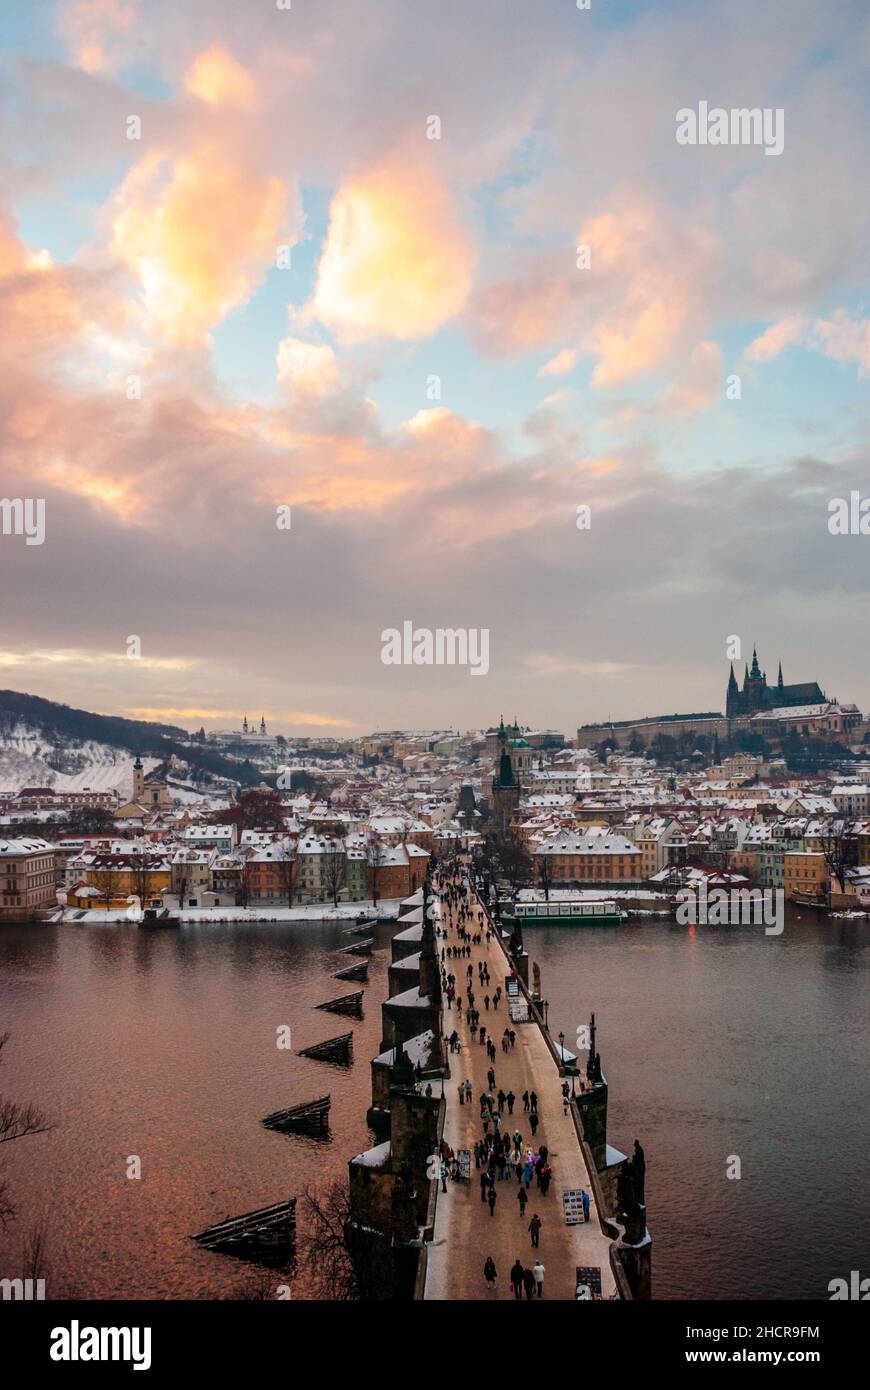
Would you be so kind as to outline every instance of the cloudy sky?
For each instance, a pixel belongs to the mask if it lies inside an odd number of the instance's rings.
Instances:
[[[481,725],[504,715],[568,730],[593,719],[723,707],[729,636],[788,680],[819,679],[830,694],[870,707],[867,653],[869,536],[829,534],[829,499],[870,492],[867,450],[870,370],[869,10],[865,0],[594,0],[588,11],[567,0],[294,0],[288,10],[269,0],[6,0],[0,14],[0,494],[46,500],[44,544],[0,535],[0,685],[107,712],[222,728],[264,711],[277,731],[334,734],[386,727]],[[409,620],[417,627],[488,628],[490,673],[475,679],[467,668],[383,665],[381,632]],[[782,108],[785,147],[678,144],[676,112],[697,106]]]

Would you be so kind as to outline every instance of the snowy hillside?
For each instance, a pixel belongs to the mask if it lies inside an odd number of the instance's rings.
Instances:
[[[95,742],[63,738],[50,742],[42,732],[18,723],[11,733],[0,735],[0,792],[15,792],[26,786],[50,786],[60,791],[118,791],[124,800],[131,795],[134,754]],[[142,761],[146,772],[157,766],[159,760],[145,757]]]

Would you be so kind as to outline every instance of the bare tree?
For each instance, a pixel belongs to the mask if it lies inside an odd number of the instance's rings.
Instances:
[[[29,1135],[47,1132],[54,1127],[39,1108],[32,1104],[23,1104],[9,1100],[0,1094],[0,1144],[13,1142]],[[4,1181],[0,1181],[0,1224],[5,1226],[14,1213],[14,1208],[8,1194],[8,1186]],[[0,1036],[0,1063],[2,1063],[2,1052],[11,1035],[7,1032]]]
[[[322,1191],[307,1186],[302,1198],[307,1218],[308,1233],[301,1243],[311,1288],[317,1297],[331,1301],[364,1301],[390,1299],[393,1293],[393,1267],[390,1235],[375,1228],[376,1210],[367,1211],[365,1201],[359,1195],[352,1208],[347,1181],[336,1180]]]
[[[378,871],[385,864],[387,857],[387,847],[379,835],[370,833],[366,846],[366,861],[373,905],[377,907],[378,897]]]
[[[293,905],[295,868],[296,858],[292,840],[284,839],[277,844],[276,851],[279,876],[283,894],[286,898],[288,908]]]
[[[552,862],[549,854],[543,853],[538,856],[538,871],[539,883],[545,894],[545,901],[549,903],[549,894],[553,881],[553,875]]]
[[[139,899],[142,909],[146,906],[151,893],[151,885],[154,868],[154,861],[145,848],[141,846],[132,851],[130,857],[133,886],[133,892]]]
[[[332,897],[334,906],[337,907],[340,893],[344,887],[346,859],[343,849],[334,847],[336,842],[332,842],[332,847],[326,851],[323,857],[322,878],[323,885],[327,893]]]
[[[839,884],[840,892],[845,894],[845,887],[847,870],[856,866],[858,859],[857,838],[854,832],[854,825],[842,818],[833,818],[827,823],[820,839],[820,843],[830,875]]]
[[[510,831],[498,839],[498,859],[500,868],[512,890],[516,890],[520,883],[528,881],[531,876],[532,862],[523,841],[515,832]]]
[[[90,870],[91,886],[96,889],[99,901],[104,902],[107,912],[116,892],[116,876],[111,869],[103,867]]]

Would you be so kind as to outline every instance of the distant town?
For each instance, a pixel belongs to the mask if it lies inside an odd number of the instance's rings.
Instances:
[[[615,891],[638,911],[688,885],[782,889],[785,899],[837,912],[870,910],[870,724],[855,705],[828,698],[816,682],[769,681],[754,651],[740,682],[731,666],[723,713],[676,714],[580,726],[572,740],[556,730],[527,728],[518,717],[475,730],[391,730],[353,739],[292,739],[270,733],[265,718],[243,719],[239,729],[189,735],[191,744],[211,745],[257,770],[251,786],[194,771],[175,752],[168,758],[111,755],[126,784],[100,789],[79,785],[5,785],[0,773],[0,916],[7,919],[160,920],[283,917],[297,909],[347,912],[409,897],[423,884],[429,863],[466,853],[511,895],[542,896],[573,890]],[[28,733],[8,721],[1,741],[13,745]]]

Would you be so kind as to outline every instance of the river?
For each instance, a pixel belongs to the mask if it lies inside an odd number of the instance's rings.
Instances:
[[[369,1061],[378,1049],[391,927],[378,927],[362,1022],[318,1011],[315,1005],[357,987],[332,977],[354,959],[338,951],[354,940],[344,923],[195,926],[150,934],[129,926],[0,926],[0,1031],[10,1031],[2,1074],[3,1095],[46,1110],[55,1127],[0,1149],[0,1172],[18,1214],[0,1237],[0,1275],[17,1273],[21,1238],[35,1225],[47,1233],[48,1295],[105,1298],[224,1298],[238,1296],[251,1267],[199,1249],[188,1237],[217,1220],[278,1201],[345,1172],[348,1157],[368,1146]],[[791,911],[780,938],[753,927],[683,927],[667,922],[634,923],[620,928],[526,930],[528,954],[539,962],[552,1032],[564,1031],[568,1048],[593,1009],[610,1097],[610,1142],[627,1152],[638,1136],[646,1151],[655,1298],[826,1298],[828,1281],[866,1268],[870,1243],[870,1184],[865,1157],[870,1091],[870,924],[824,920]],[[260,1126],[264,1114],[327,1093],[332,1094],[331,1142],[279,1135]],[[298,1056],[296,1050],[350,1029],[355,1034],[355,1063],[346,1070]],[[290,1025],[293,1051],[276,1047],[277,1029]],[[128,1159],[141,1159],[141,1179],[127,1177]],[[306,1295],[304,1269],[293,1283],[293,1297]]]

